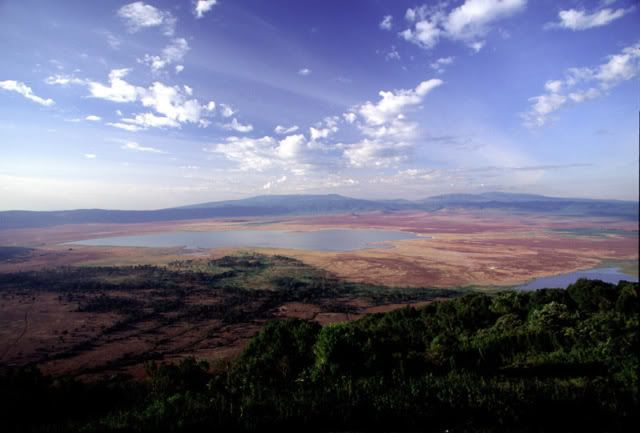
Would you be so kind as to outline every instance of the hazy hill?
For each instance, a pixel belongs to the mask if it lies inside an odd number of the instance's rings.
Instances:
[[[59,211],[8,211],[0,212],[0,229],[38,227],[66,224],[91,223],[130,223],[160,221],[168,221],[222,217],[276,216],[303,214],[322,214],[382,211],[387,212],[410,210],[435,211],[446,209],[500,210],[510,212],[547,214],[577,216],[599,216],[632,219],[638,219],[638,202],[547,197],[538,195],[491,192],[480,194],[451,194],[435,196],[416,201],[402,200],[370,200],[351,198],[335,194],[323,195],[266,195],[237,200],[217,201],[165,209],[142,211],[91,209],[86,209]]]
[[[479,194],[451,194],[429,197],[419,202],[432,208],[455,208],[493,210],[503,210],[512,212],[531,213],[541,213],[557,215],[578,216],[594,216],[613,217],[629,219],[638,219],[639,209],[638,202],[615,200],[600,200],[592,199],[551,197],[529,194],[516,194],[497,192],[490,192]]]

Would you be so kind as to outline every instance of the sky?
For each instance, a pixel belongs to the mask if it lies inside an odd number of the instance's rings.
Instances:
[[[640,4],[633,0],[454,0],[446,1],[358,0],[195,0],[173,1],[0,0],[0,209],[50,210],[80,208],[151,209],[268,194],[341,194],[354,197],[417,199],[439,194],[498,191],[562,196],[638,200],[640,61]]]

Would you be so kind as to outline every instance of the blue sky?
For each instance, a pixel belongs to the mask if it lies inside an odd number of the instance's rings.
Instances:
[[[0,209],[130,208],[147,209],[264,194],[335,193],[368,198],[420,198],[441,193],[498,191],[637,200],[638,194],[638,128],[640,57],[639,9],[635,1],[468,0],[419,2],[393,0],[312,1],[288,0],[80,1],[0,0],[0,48],[4,55],[0,70]]]

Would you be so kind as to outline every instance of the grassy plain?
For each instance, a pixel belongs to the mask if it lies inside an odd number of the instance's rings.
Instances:
[[[381,213],[293,217],[279,220],[254,218],[187,221],[165,223],[72,225],[24,230],[0,230],[0,364],[15,365],[38,362],[46,372],[93,375],[116,371],[141,376],[144,360],[177,360],[189,355],[211,360],[234,357],[267,321],[281,316],[314,320],[322,324],[353,320],[367,313],[389,311],[409,304],[422,305],[452,294],[432,289],[454,289],[494,291],[539,277],[602,266],[620,266],[624,271],[637,274],[638,250],[638,226],[632,222],[598,218],[551,217],[448,211],[432,213]],[[175,248],[94,247],[67,244],[75,240],[168,231],[255,230],[257,225],[264,230],[318,230],[334,228],[405,230],[424,235],[424,239],[387,242],[384,247],[345,252],[330,252],[287,249],[241,249],[233,248],[190,250]]]

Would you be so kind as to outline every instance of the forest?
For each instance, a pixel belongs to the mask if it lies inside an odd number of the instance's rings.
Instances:
[[[138,381],[117,375],[86,383],[70,377],[50,377],[39,372],[37,365],[3,369],[0,379],[0,417],[3,431],[152,432],[198,431],[305,431],[548,432],[600,432],[627,431],[640,421],[640,289],[638,283],[621,282],[617,285],[581,279],[566,289],[547,289],[530,292],[506,291],[491,295],[472,293],[416,309],[410,307],[383,314],[370,314],[356,321],[320,327],[316,322],[292,319],[270,321],[236,360],[214,364],[190,358],[172,364],[146,363],[146,379]]]

